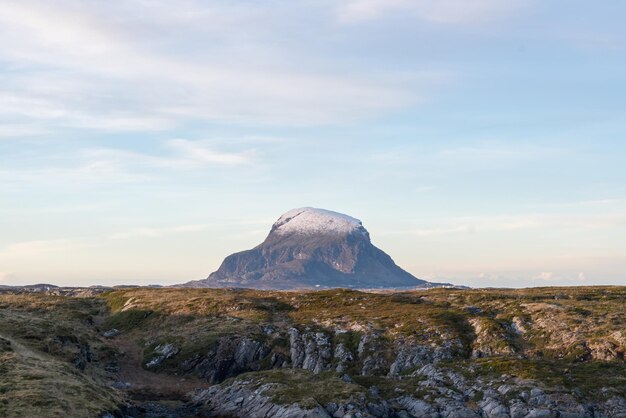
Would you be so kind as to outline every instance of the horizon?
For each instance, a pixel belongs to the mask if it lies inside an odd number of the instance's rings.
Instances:
[[[59,286],[170,285],[206,278],[229,255],[260,244],[278,217],[292,208],[310,206],[343,213],[361,220],[375,245],[391,256],[396,264],[419,279],[480,288],[626,285],[626,122],[626,32],[622,20],[626,3],[592,7],[581,1],[441,1],[331,0],[316,3],[187,1],[182,4],[61,0],[53,6],[42,1],[0,2],[0,285],[53,284]]]

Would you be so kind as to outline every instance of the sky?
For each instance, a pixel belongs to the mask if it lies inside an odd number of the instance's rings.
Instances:
[[[50,282],[58,285],[171,284],[204,278],[218,267],[225,256],[260,244],[279,215],[295,207],[312,206],[345,213],[362,220],[375,244],[391,255],[398,264],[419,278],[472,286],[508,287],[613,284],[626,285],[626,53],[626,2],[611,0],[593,3],[576,0],[437,0],[191,1],[0,0],[0,285]]]

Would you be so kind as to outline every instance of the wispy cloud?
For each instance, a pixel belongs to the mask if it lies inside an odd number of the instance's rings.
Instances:
[[[249,151],[238,153],[219,152],[207,146],[195,141],[191,141],[183,139],[175,139],[167,142],[168,146],[182,155],[179,161],[183,163],[214,164],[224,164],[229,165],[233,164],[237,165],[250,163],[253,159],[253,152]]]
[[[534,145],[530,145],[523,142],[499,140],[501,141],[484,141],[478,142],[465,146],[461,146],[442,149],[433,156],[442,162],[448,162],[453,164],[464,163],[464,164],[471,163],[480,164],[499,163],[503,162],[509,164],[513,161],[524,161],[542,159],[562,156],[568,152],[562,148]]]
[[[468,217],[452,218],[435,221],[434,223],[442,226],[437,227],[421,228],[407,231],[411,234],[422,236],[475,233],[489,231],[508,231],[524,229],[537,228],[545,223],[545,217],[541,215],[532,215],[530,216],[505,216],[483,217]]]
[[[0,124],[0,141],[4,138],[16,138],[36,136],[43,135],[49,133],[51,130],[44,128],[27,124]]]
[[[393,75],[351,74],[347,77],[341,69],[325,65],[316,72],[288,64],[300,51],[278,49],[273,46],[280,34],[267,34],[267,27],[275,17],[249,3],[245,6],[189,2],[180,7],[161,2],[149,8],[140,3],[110,3],[63,1],[54,4],[32,0],[21,2],[1,2],[0,7],[0,59],[22,68],[19,74],[5,73],[0,84],[0,112],[31,120],[45,120],[56,125],[103,130],[133,131],[166,129],[180,122],[197,120],[308,125],[361,117],[372,112],[404,106],[415,101],[421,95],[413,81],[408,85]],[[253,34],[248,37],[231,30],[218,29],[244,27]]]
[[[518,0],[501,1],[497,0],[474,0],[470,1],[462,0],[351,0],[339,2],[337,15],[341,22],[354,23],[377,19],[398,13],[411,14],[420,19],[444,24],[475,23],[508,15],[517,10],[523,3]]]
[[[402,164],[408,164],[412,166],[415,162],[415,154],[419,152],[423,165],[431,165],[436,169],[443,165],[455,167],[472,167],[477,166],[486,168],[497,167],[502,165],[509,166],[515,163],[524,163],[558,157],[562,158],[571,155],[572,151],[562,147],[550,146],[536,144],[529,140],[502,140],[467,140],[466,144],[453,146],[449,144],[439,147],[430,147],[426,149],[421,149],[412,144],[381,152],[376,152],[368,155],[368,159],[377,164],[397,167]]]
[[[188,225],[184,225],[168,227],[152,227],[134,228],[128,231],[111,234],[109,238],[115,240],[123,240],[137,238],[157,238],[170,235],[203,231],[212,226],[208,224],[192,224]]]
[[[421,194],[422,193],[429,193],[435,190],[436,189],[434,186],[430,186],[425,185],[421,186],[415,187],[414,192],[417,193]]]
[[[390,234],[426,236],[485,233],[483,232],[496,232],[553,228],[560,229],[607,229],[626,226],[626,215],[609,213],[587,214],[557,213],[546,213],[544,214],[510,215],[466,217],[454,217],[428,220],[429,227],[406,229],[399,231],[382,232],[383,235]]]
[[[10,244],[1,249],[0,250],[0,259],[27,258],[36,257],[46,253],[63,252],[70,251],[79,239],[54,239],[52,240],[38,240],[19,242]]]
[[[132,167],[121,164],[113,159],[93,159],[69,165],[44,167],[31,167],[0,170],[0,180],[5,187],[13,186],[19,188],[26,184],[30,185],[35,184],[40,187],[51,183],[51,182],[70,185],[83,184],[95,184],[107,183],[112,184],[142,182],[155,179],[155,173],[140,172]]]
[[[120,148],[88,148],[76,151],[47,156],[52,161],[11,160],[6,169],[0,170],[0,180],[6,184],[43,183],[52,181],[73,184],[96,183],[129,183],[150,181],[160,177],[167,170],[196,170],[213,166],[232,167],[251,166],[259,162],[257,154],[252,148],[234,152],[222,151],[204,141],[194,141],[183,139],[164,140],[161,148],[151,152],[143,152]]]
[[[231,152],[219,151],[202,141],[193,141],[182,139],[164,141],[165,148],[171,150],[165,156],[151,153],[132,151],[116,148],[105,148],[85,149],[80,152],[80,160],[89,161],[90,167],[110,168],[119,172],[129,171],[140,173],[147,169],[146,175],[151,175],[151,169],[195,169],[213,165],[232,166],[248,165],[257,162],[256,153],[250,149],[237,152]]]

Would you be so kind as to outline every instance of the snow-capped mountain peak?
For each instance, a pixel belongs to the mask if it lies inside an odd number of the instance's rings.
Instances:
[[[272,228],[272,233],[280,235],[297,234],[305,235],[314,234],[322,234],[343,235],[357,232],[364,235],[368,235],[360,220],[344,214],[328,210],[309,207],[302,207],[304,208],[293,209],[283,214],[274,224]]]
[[[351,288],[408,288],[432,285],[419,279],[396,265],[390,256],[372,244],[369,234],[358,219],[344,214],[322,209],[305,207],[291,210],[280,216],[263,242],[251,249],[235,253],[226,257],[218,269],[206,279],[188,284],[197,287],[249,287],[263,289],[301,289],[342,287]]]

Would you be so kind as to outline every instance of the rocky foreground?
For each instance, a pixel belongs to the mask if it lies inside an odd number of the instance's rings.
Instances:
[[[278,292],[226,289],[129,289],[64,296],[8,290],[0,291],[0,416],[213,417],[626,417],[626,287],[511,289],[476,290],[436,289],[396,293],[371,293],[343,290],[311,292]]]

